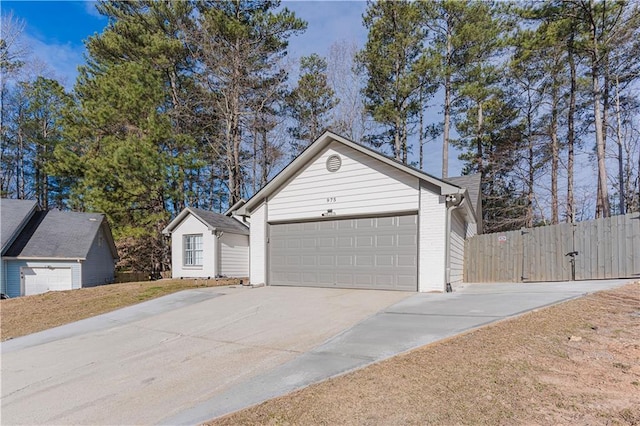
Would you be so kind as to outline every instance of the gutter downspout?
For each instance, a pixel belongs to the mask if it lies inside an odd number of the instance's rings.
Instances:
[[[453,292],[450,280],[451,269],[450,265],[451,227],[451,219],[452,211],[461,207],[461,205],[464,200],[464,195],[461,193],[452,194],[446,195],[446,204],[445,235],[445,284],[446,282],[445,291],[448,292]]]

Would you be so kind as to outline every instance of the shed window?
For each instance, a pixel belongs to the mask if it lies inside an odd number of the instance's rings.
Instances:
[[[202,244],[202,234],[198,234],[194,235],[184,235],[184,266],[202,266],[203,253]]]

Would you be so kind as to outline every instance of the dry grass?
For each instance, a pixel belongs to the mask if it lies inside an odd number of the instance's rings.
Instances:
[[[164,280],[116,284],[65,291],[50,292],[43,294],[4,300],[0,300],[0,335],[2,341],[40,331],[97,315],[179,291],[188,289],[238,284],[239,280],[233,279],[208,280],[204,279],[189,279],[179,280],[168,279]]]
[[[640,282],[540,310],[467,333],[461,336],[427,346],[349,374],[326,381],[209,423],[213,425],[315,425],[486,424],[494,425],[531,424],[617,424],[640,425]]]

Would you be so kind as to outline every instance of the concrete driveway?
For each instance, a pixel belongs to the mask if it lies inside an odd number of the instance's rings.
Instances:
[[[2,424],[148,424],[167,423],[166,419],[188,411],[203,402],[222,395],[230,388],[246,382],[291,360],[412,293],[332,289],[271,287],[255,288],[237,287],[185,291],[87,320],[2,343]]]
[[[307,288],[214,289],[181,293],[59,329],[2,343],[2,422],[8,424],[24,423],[69,424],[193,424],[220,416],[438,340],[534,309],[625,284],[631,279],[566,283],[466,285],[449,294],[426,294]]]

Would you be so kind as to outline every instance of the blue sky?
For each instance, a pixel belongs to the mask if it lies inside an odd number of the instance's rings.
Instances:
[[[89,36],[102,32],[108,21],[97,12],[94,1],[1,1],[2,15],[13,12],[13,17],[25,21],[25,42],[31,47],[34,56],[47,64],[56,77],[62,81],[66,87],[71,88],[77,75],[77,67],[84,63],[84,42]],[[367,34],[362,24],[362,15],[366,8],[366,1],[284,1],[281,5],[294,11],[296,15],[308,22],[308,30],[301,35],[294,37],[290,40],[289,55],[294,58],[313,53],[325,55],[333,42],[343,39],[356,41],[360,46],[364,44]]]

